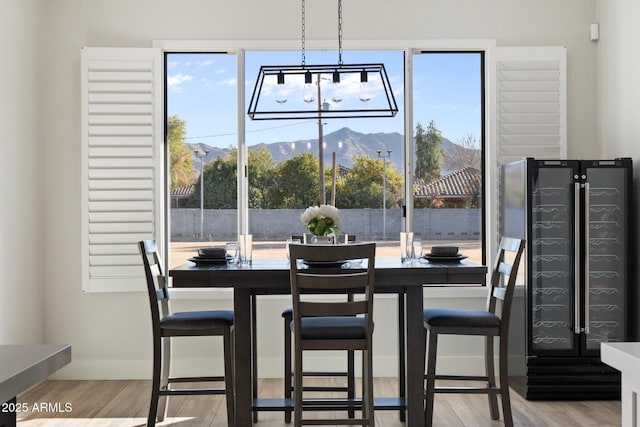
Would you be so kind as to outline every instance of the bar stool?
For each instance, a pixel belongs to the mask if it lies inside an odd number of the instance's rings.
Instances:
[[[488,395],[491,418],[496,421],[499,417],[497,395],[501,396],[505,427],[513,426],[510,402],[508,376],[508,341],[509,319],[518,268],[524,248],[524,240],[502,237],[492,272],[486,310],[470,310],[435,308],[424,309],[424,323],[425,331],[428,335],[428,348],[425,397],[425,426],[430,427],[433,421],[434,393],[480,393]],[[485,376],[445,375],[436,375],[436,366],[438,335],[450,335],[485,336]],[[483,387],[453,387],[435,386],[435,380],[452,380],[479,381],[487,384]],[[493,343],[494,337],[499,337],[499,386],[496,385],[494,366],[494,356]]]

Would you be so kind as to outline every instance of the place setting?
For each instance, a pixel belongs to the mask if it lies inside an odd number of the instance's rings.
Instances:
[[[458,252],[460,247],[454,246],[432,246],[430,252],[422,256],[422,258],[430,262],[451,263],[457,263],[467,258],[468,257]]]
[[[188,259],[197,264],[210,264],[215,265],[222,264],[226,264],[228,260],[228,257],[227,253],[230,248],[224,247],[208,247],[204,248],[198,248],[198,255]]]

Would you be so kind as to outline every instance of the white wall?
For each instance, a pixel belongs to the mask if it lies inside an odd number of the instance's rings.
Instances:
[[[41,342],[44,338],[44,271],[42,267],[45,254],[42,242],[42,145],[40,127],[40,103],[41,97],[39,72],[41,0],[3,2],[0,17],[0,38],[4,40],[2,65],[0,69],[0,148],[0,296],[0,344],[11,344]]]
[[[300,35],[300,0],[249,1],[215,2],[208,0],[177,1],[171,0],[117,0],[103,1],[71,0],[32,1],[28,5],[41,4],[44,22],[40,77],[20,75],[20,90],[14,93],[12,102],[27,102],[9,128],[23,145],[25,136],[32,137],[18,154],[26,159],[40,151],[43,159],[29,172],[19,168],[29,162],[14,162],[9,171],[0,171],[5,180],[2,190],[15,192],[2,199],[11,201],[12,218],[19,226],[2,225],[13,233],[27,231],[28,240],[16,235],[1,243],[3,276],[17,276],[31,264],[28,249],[44,241],[40,257],[44,262],[44,270],[36,267],[29,273],[32,283],[45,276],[46,302],[44,325],[46,342],[72,343],[74,356],[72,364],[61,372],[60,376],[70,378],[107,378],[148,377],[150,373],[150,338],[147,307],[143,294],[81,294],[80,283],[79,57],[81,46],[150,46],[155,39],[298,39]],[[428,0],[349,0],[344,3],[344,45],[348,49],[350,39],[437,39],[472,38],[495,39],[499,46],[522,45],[566,45],[568,50],[569,156],[593,157],[598,155],[596,108],[596,44],[589,40],[589,25],[595,20],[595,0]],[[336,39],[336,9],[332,2],[309,0],[307,4],[307,39]],[[287,303],[283,300],[273,300],[265,304],[261,320],[275,331],[272,339],[263,335],[265,365],[278,365],[281,349],[281,320],[278,310]],[[26,24],[16,54],[38,51]],[[9,0],[16,12],[10,14],[11,24],[18,28],[15,17],[29,11],[23,0]],[[440,305],[461,304],[483,306],[482,297],[468,300],[437,300]],[[41,302],[35,308],[23,297],[15,310],[41,313]],[[43,113],[38,127],[30,127],[32,112],[39,105]],[[34,330],[43,329],[40,314],[33,313],[27,316]],[[181,308],[210,306],[207,301],[178,301]],[[41,169],[43,186],[39,189],[29,173]],[[40,230],[33,209],[42,206],[44,229]],[[7,188],[7,181],[28,188],[27,192]],[[207,351],[198,344],[194,355],[208,358]],[[379,353],[381,360],[393,354],[393,347]],[[36,101],[32,88],[42,85]],[[38,128],[43,140],[35,142]],[[15,288],[14,279],[4,287]],[[230,300],[221,300],[220,305],[230,305]],[[16,267],[15,253],[22,259]],[[387,365],[380,362],[381,373]]]
[[[640,197],[639,169],[638,162],[640,155],[640,54],[637,43],[640,38],[640,28],[637,24],[637,19],[640,15],[640,2],[633,0],[598,0],[597,17],[600,27],[600,38],[598,42],[598,81],[599,139],[601,143],[603,157],[631,157],[634,162],[634,191],[635,207],[632,222],[636,228],[636,238],[631,240],[635,242],[636,270],[632,277],[637,278],[640,261],[640,245],[640,229],[637,225],[639,216],[638,201]],[[630,305],[635,308],[635,318],[636,328],[640,329],[640,298]],[[634,339],[640,340],[640,333]]]

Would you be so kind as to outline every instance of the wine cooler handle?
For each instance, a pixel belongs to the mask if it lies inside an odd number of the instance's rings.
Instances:
[[[585,246],[584,267],[585,268],[584,275],[584,295],[585,325],[584,323],[585,334],[589,334],[590,326],[590,208],[589,210],[590,202],[590,184],[586,181],[585,186],[584,214],[585,226],[584,236],[586,248]]]
[[[580,263],[577,261],[580,253],[580,214],[579,210],[580,204],[580,188],[581,184],[579,182],[575,182],[574,187],[575,191],[574,196],[574,247],[575,251],[574,256],[574,331],[577,335],[581,333],[580,320],[580,288],[579,284],[580,274]]]

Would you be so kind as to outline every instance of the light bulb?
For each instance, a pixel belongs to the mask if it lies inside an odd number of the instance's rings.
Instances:
[[[315,99],[315,89],[312,82],[312,76],[311,72],[307,71],[305,74],[305,83],[303,93],[303,101],[307,103],[312,103]]]
[[[333,76],[333,83],[332,98],[331,98],[334,103],[338,103],[342,101],[343,99],[343,90],[342,85],[340,81],[340,74],[338,71],[334,71]]]
[[[284,73],[280,72],[277,75],[277,84],[275,100],[278,104],[283,104],[287,102],[287,90],[285,82],[285,78]]]
[[[366,70],[362,70],[361,75],[361,81],[360,86],[359,99],[363,102],[367,102],[371,99],[371,95],[370,88],[368,82],[368,77],[367,72]]]

